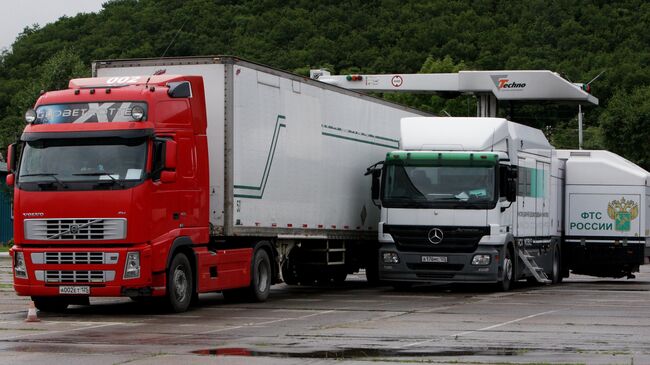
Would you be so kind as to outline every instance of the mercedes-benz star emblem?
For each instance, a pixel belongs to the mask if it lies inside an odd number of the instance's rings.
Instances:
[[[428,239],[432,244],[436,245],[442,242],[443,238],[444,235],[442,230],[438,228],[432,228],[428,233]]]

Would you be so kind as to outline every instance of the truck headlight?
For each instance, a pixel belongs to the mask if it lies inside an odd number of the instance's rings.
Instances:
[[[491,261],[491,255],[479,254],[473,256],[471,264],[474,265],[489,265]]]
[[[128,252],[126,258],[124,274],[123,278],[127,279],[140,278],[140,256],[139,252]]]
[[[16,278],[27,279],[28,277],[26,267],[26,265],[23,252],[15,252],[14,257],[14,273]]]
[[[383,261],[384,263],[391,264],[396,264],[400,262],[400,260],[398,254],[394,252],[384,252],[382,255]]]

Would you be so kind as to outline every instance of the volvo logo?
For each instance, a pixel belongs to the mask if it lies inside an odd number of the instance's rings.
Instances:
[[[438,228],[432,228],[428,233],[428,239],[432,244],[436,245],[442,242],[444,236],[442,230]]]
[[[69,230],[70,234],[75,235],[79,233],[79,229],[80,229],[79,225],[74,224],[69,227]]]

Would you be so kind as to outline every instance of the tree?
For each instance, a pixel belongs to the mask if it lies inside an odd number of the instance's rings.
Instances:
[[[623,156],[650,171],[650,157],[646,147],[650,138],[650,131],[648,127],[650,123],[650,85],[645,85],[629,91],[622,89],[617,89],[609,102],[606,111],[600,116],[600,124],[603,132],[607,137],[604,142],[606,148]]]
[[[16,92],[11,99],[8,109],[9,113],[0,122],[0,145],[5,146],[16,141],[19,137],[24,127],[24,122],[22,117],[27,109],[31,108],[35,103],[41,91],[63,89],[67,88],[68,81],[72,78],[83,77],[89,76],[89,71],[75,51],[69,47],[60,51],[54,55],[40,67],[38,76],[34,79],[24,81],[21,89]]]

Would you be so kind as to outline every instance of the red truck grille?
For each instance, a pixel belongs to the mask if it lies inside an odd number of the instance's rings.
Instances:
[[[89,271],[77,270],[78,271],[70,270],[47,270],[45,273],[45,281],[48,283],[101,283],[114,280],[115,271],[111,271],[93,270]]]
[[[26,239],[35,240],[116,240],[126,238],[126,219],[120,218],[91,218],[87,219],[26,219],[24,222],[24,233]]]

